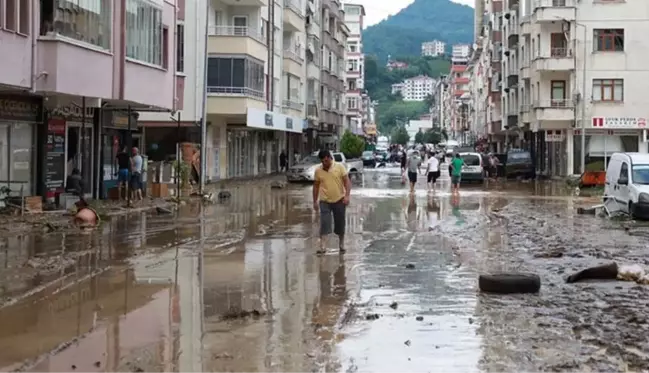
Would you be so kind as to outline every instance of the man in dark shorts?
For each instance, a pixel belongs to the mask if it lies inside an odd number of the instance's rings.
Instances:
[[[124,188],[124,199],[127,199],[128,187],[130,181],[129,178],[129,171],[131,167],[131,158],[127,152],[127,148],[123,147],[121,152],[117,153],[115,160],[117,165],[118,173],[117,172],[118,180],[118,186],[119,198],[122,199],[122,191]]]
[[[409,155],[406,166],[407,170],[408,178],[410,182],[410,193],[414,193],[415,186],[417,181],[417,176],[420,171],[420,167],[422,162],[419,156],[419,152],[415,150]]]
[[[346,207],[349,203],[350,199],[351,183],[346,169],[343,164],[335,162],[331,154],[328,150],[323,150],[318,154],[321,164],[316,168],[313,189],[313,210],[320,213],[320,247],[317,253],[323,255],[326,251],[326,237],[333,231],[339,238],[339,250],[341,254],[345,252],[344,244]]]
[[[436,181],[440,176],[439,161],[435,153],[431,153],[428,160],[427,169],[427,183],[430,190],[435,190],[435,185]]]

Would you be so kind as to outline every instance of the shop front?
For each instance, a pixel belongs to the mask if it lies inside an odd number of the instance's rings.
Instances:
[[[118,175],[117,165],[115,160],[118,153],[129,146],[141,148],[141,138],[138,125],[138,114],[135,112],[131,112],[115,110],[104,110],[101,116],[101,132],[100,141],[101,147],[100,158],[101,170],[102,174],[100,186],[101,190],[100,196],[103,200],[109,198],[109,191],[118,186]]]
[[[0,95],[0,187],[8,187],[13,195],[20,195],[21,189],[24,196],[35,195],[37,191],[36,148],[37,130],[38,124],[42,122],[42,98],[33,96],[11,95]]]
[[[582,134],[584,134],[586,168],[593,171],[600,170],[604,171],[612,154],[616,152],[635,152],[648,153],[648,148],[644,136],[647,129],[647,118],[641,117],[592,117],[589,125],[583,133],[581,129],[574,129],[570,137],[572,148],[572,162],[571,168],[575,174],[580,173],[582,150]]]
[[[301,118],[292,117],[277,113],[248,108],[245,124],[228,123],[226,132],[227,144],[227,178],[247,177],[279,172],[279,156],[283,150],[287,156],[295,151],[289,136],[294,134],[301,138],[303,125]]]
[[[84,182],[85,195],[91,196],[94,190],[94,174],[95,146],[94,135],[97,121],[96,108],[89,107],[84,110],[80,107],[75,105],[47,108],[47,117],[45,155],[45,175],[46,199],[51,202],[64,191],[66,178],[76,169],[80,171]]]

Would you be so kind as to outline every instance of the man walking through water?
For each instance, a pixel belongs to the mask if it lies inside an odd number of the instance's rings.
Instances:
[[[345,252],[344,244],[346,207],[349,203],[350,199],[351,183],[346,169],[343,164],[335,162],[331,154],[328,150],[321,150],[318,156],[322,164],[316,168],[313,189],[313,208],[315,212],[320,212],[320,247],[317,253],[323,255],[326,251],[326,237],[333,231],[339,238],[339,250],[341,254]]]
[[[461,180],[461,171],[464,164],[463,160],[458,153],[456,153],[450,164],[451,170],[452,190],[452,194],[455,195],[459,194],[459,188]]]
[[[408,158],[406,166],[409,180],[410,184],[410,194],[414,193],[415,187],[417,180],[418,173],[420,173],[420,168],[422,161],[419,155],[418,151],[414,150]]]

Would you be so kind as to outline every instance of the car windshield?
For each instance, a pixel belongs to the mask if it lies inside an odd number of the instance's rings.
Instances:
[[[480,166],[480,157],[476,155],[468,154],[466,155],[460,155],[463,160],[466,166]]]
[[[364,151],[362,154],[363,157],[369,157],[373,156],[373,152],[371,151]]]
[[[336,162],[341,162],[343,161],[342,157],[340,153],[336,153],[338,154],[334,154],[333,157]]]
[[[513,153],[508,153],[507,158],[508,163],[518,163],[525,162],[531,160],[531,156],[529,152],[511,152]]]
[[[632,180],[634,184],[649,185],[649,165],[634,165],[632,168],[632,175],[633,179]]]
[[[299,164],[316,164],[320,163],[320,161],[318,157],[316,156],[308,156],[301,160],[300,160]]]

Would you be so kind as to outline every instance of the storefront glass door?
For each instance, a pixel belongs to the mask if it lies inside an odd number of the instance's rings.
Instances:
[[[92,139],[93,129],[87,125],[83,129],[80,123],[68,122],[66,137],[66,142],[67,146],[66,153],[66,168],[65,172],[66,176],[70,175],[75,168],[80,169],[84,184],[84,192],[91,195],[93,191],[92,179],[93,181],[93,146]]]
[[[33,126],[29,123],[16,122],[12,123],[0,124],[0,186],[8,186],[11,190],[13,195],[18,196],[21,192],[21,188],[24,195],[28,196],[33,194],[33,178],[34,170],[33,166],[34,142]]]

